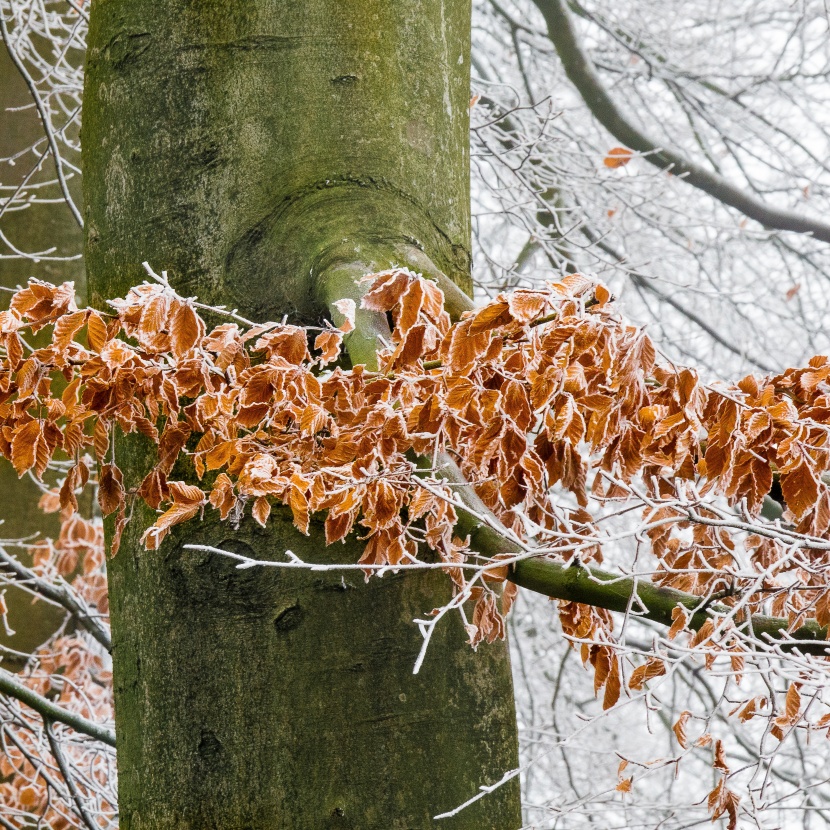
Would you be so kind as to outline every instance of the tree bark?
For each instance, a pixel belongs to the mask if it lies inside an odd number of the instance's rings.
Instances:
[[[368,270],[404,265],[441,271],[470,290],[468,121],[470,0],[255,0],[232,4],[203,0],[97,0],[92,7],[84,108],[83,153],[88,276],[94,302],[121,294],[143,278],[142,260],[167,270],[179,293],[236,307],[248,318],[319,321],[334,289],[325,282],[357,261]],[[369,580],[332,573],[236,569],[223,559],[182,550],[186,542],[214,545],[264,559],[280,558],[288,548],[310,562],[357,561],[360,541],[324,550],[322,526],[314,523],[309,538],[298,535],[284,511],[274,511],[266,531],[245,519],[237,531],[211,517],[178,528],[157,552],[147,553],[137,539],[153,517],[137,510],[110,570],[121,825],[124,830],[330,828],[421,830],[517,765],[517,738],[509,660],[504,642],[471,651],[457,619],[437,631],[420,674],[411,673],[422,640],[412,620],[448,600],[447,578],[434,572]],[[521,826],[516,778],[439,826],[451,829]],[[150,464],[146,445],[133,437],[119,440],[115,457],[135,485]]]

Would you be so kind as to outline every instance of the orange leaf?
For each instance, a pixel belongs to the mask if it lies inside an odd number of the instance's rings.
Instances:
[[[620,792],[627,793],[631,791],[633,781],[633,777],[629,777],[620,781],[617,785],[616,790]]]
[[[42,438],[43,423],[39,420],[32,420],[23,426],[15,429],[11,444],[11,461],[16,471],[20,477],[35,465],[37,447]]]
[[[598,284],[595,289],[594,296],[600,306],[605,305],[611,298],[611,293],[604,285]]]
[[[606,167],[613,169],[622,167],[629,163],[633,155],[632,151],[623,147],[616,147],[609,150],[603,162]]]
[[[603,701],[603,709],[606,710],[612,707],[619,700],[621,689],[619,662],[615,654],[611,658],[611,664],[605,686],[605,691]]]
[[[175,504],[187,506],[195,505],[200,506],[206,502],[205,493],[197,486],[188,484],[181,481],[170,481],[168,485]]]
[[[234,493],[234,485],[230,478],[225,473],[221,473],[217,477],[212,491],[209,498],[211,505],[220,512],[220,518],[223,520],[227,519],[236,504],[236,497]]]
[[[104,516],[110,515],[124,503],[125,497],[122,472],[116,465],[106,464],[101,467],[99,475],[98,501]]]
[[[816,503],[818,495],[818,482],[813,471],[807,462],[802,461],[793,468],[781,473],[780,480],[781,489],[788,508],[798,520]]]
[[[171,527],[184,522],[196,516],[201,508],[199,503],[175,503],[166,512],[162,514],[153,526],[142,535],[141,540],[148,550],[157,550]]]
[[[629,688],[636,690],[641,690],[646,682],[653,678],[665,675],[666,669],[663,661],[655,657],[650,657],[645,664],[637,667],[632,673],[629,682]]]
[[[189,304],[183,303],[173,317],[171,329],[171,343],[175,357],[180,358],[191,349],[204,334],[204,324],[195,311]]]
[[[337,331],[325,331],[318,335],[314,342],[314,349],[323,352],[318,360],[320,366],[325,366],[338,358],[340,354],[340,350],[342,342],[342,333]]]
[[[715,744],[714,753],[714,762],[713,764],[714,768],[728,774],[730,770],[726,762],[725,750],[722,740],[717,740]]]
[[[686,725],[691,716],[691,712],[687,710],[682,712],[678,719],[673,726],[672,729],[681,748],[686,749],[688,746],[688,739],[686,729]]]
[[[688,622],[690,615],[684,607],[679,605],[672,609],[672,622],[667,635],[669,640],[675,639],[680,632],[684,630]]]
[[[477,312],[473,318],[469,330],[469,334],[473,336],[480,334],[509,323],[512,319],[508,303],[502,300],[501,301],[490,303]]]
[[[90,347],[96,352],[100,352],[109,340],[108,332],[106,324],[101,316],[98,312],[90,311],[87,323],[87,337]]]
[[[263,496],[256,498],[252,511],[252,514],[257,523],[264,527],[265,527],[271,511],[271,506],[267,498]]]

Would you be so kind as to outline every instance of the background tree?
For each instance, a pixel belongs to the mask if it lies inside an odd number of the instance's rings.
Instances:
[[[0,53],[0,109],[4,113],[0,136],[0,158],[4,158],[2,181],[3,202],[0,206],[0,284],[7,290],[26,283],[30,276],[53,281],[74,280],[82,297],[85,278],[81,256],[82,230],[63,196],[64,189],[78,205],[81,201],[79,164],[78,115],[80,103],[77,93],[84,42],[75,32],[76,25],[58,17],[26,28],[26,37],[18,41],[12,53],[6,46],[15,23],[4,20],[3,37],[4,47]],[[37,531],[57,537],[60,523],[47,519],[37,506],[41,490],[32,478],[19,479],[12,469],[5,466],[0,471],[0,492],[5,503],[16,507],[3,516],[3,537],[13,540]],[[0,642],[25,655],[46,641],[62,623],[63,613],[42,602],[36,610],[31,608],[31,597],[23,589],[11,587],[6,594],[11,635],[3,632]],[[58,147],[58,162],[53,161],[49,146]],[[44,133],[44,117],[49,127],[48,139]],[[9,653],[4,664],[9,665],[14,658]]]
[[[562,101],[568,86],[553,83],[557,71],[544,47],[535,49],[548,41],[542,20],[528,17],[528,22],[517,25],[515,11],[494,5],[480,5],[477,10],[486,26],[473,29],[482,41],[507,35],[505,46],[514,46],[518,69],[526,76],[516,75],[520,85],[527,81],[529,100],[520,101],[520,109],[515,109],[516,99],[502,106],[491,82],[485,89],[487,95],[473,111],[479,121],[474,134],[478,147],[494,148],[507,165],[494,162],[492,156],[485,163],[490,165],[500,189],[479,192],[478,203],[482,212],[478,220],[480,227],[488,227],[487,209],[496,201],[509,205],[510,211],[500,213],[499,220],[509,231],[502,249],[489,246],[496,236],[489,232],[481,238],[483,243],[479,250],[492,255],[489,263],[490,275],[505,284],[515,283],[518,270],[532,262],[539,268],[539,254],[544,252],[556,271],[567,272],[590,265],[606,269],[615,291],[619,290],[631,311],[637,314],[649,314],[647,306],[640,306],[626,289],[629,280],[632,288],[659,304],[655,318],[669,336],[664,339],[681,352],[702,348],[704,362],[708,361],[721,374],[726,374],[730,360],[750,355],[750,362],[763,369],[782,365],[781,347],[773,350],[771,359],[764,355],[762,349],[750,351],[748,344],[761,343],[772,327],[763,325],[755,331],[742,330],[733,323],[721,327],[717,323],[722,313],[729,320],[745,318],[764,321],[763,301],[749,308],[741,301],[741,285],[751,285],[753,299],[762,296],[778,297],[773,306],[777,312],[785,311],[782,327],[786,328],[789,318],[792,322],[791,348],[799,355],[810,347],[808,337],[816,338],[807,319],[794,305],[788,307],[782,299],[784,291],[774,280],[767,289],[759,279],[756,267],[746,268],[745,262],[753,263],[751,248],[767,238],[740,220],[725,220],[718,207],[714,208],[715,224],[702,222],[701,217],[708,218],[713,201],[689,202],[691,191],[685,183],[642,175],[639,158],[621,166],[615,161],[622,156],[608,152],[612,142],[624,141],[618,135],[612,139],[594,131],[590,121],[570,117],[568,133],[556,130],[556,120],[550,120],[553,113],[542,113],[532,90],[532,78],[541,78],[545,84],[562,90]],[[690,69],[673,67],[654,78],[650,75],[643,77],[629,67],[637,65],[631,57],[631,45],[650,56],[648,42],[659,42],[665,53],[667,45],[678,47],[671,37],[679,33],[681,39],[693,30],[687,27],[659,31],[658,35],[643,29],[643,20],[662,21],[664,17],[645,14],[643,8],[627,6],[614,20],[605,17],[609,10],[592,10],[572,6],[572,11],[595,24],[599,30],[607,34],[613,44],[625,46],[611,61],[604,54],[596,65],[604,71],[614,72],[616,67],[625,67],[618,85],[623,91],[628,83],[635,89],[649,85],[650,93],[643,98],[647,104],[658,108],[659,116],[656,120],[667,128],[674,123],[671,117],[674,112],[689,114],[680,101],[680,110],[673,110],[661,96],[661,84],[674,93],[679,88],[684,96],[691,95],[682,83],[672,86],[667,79],[695,75]],[[820,259],[823,248],[812,249],[810,237],[783,237],[774,233],[770,238],[776,251],[790,251],[792,258],[781,257],[794,280],[787,288],[785,300],[798,302],[805,285],[812,291],[815,284],[805,277],[803,284],[798,281],[799,268],[813,268]],[[696,274],[705,275],[715,261],[719,264],[718,280],[725,281],[730,285],[734,306],[727,305],[720,299],[703,314],[699,311],[704,297],[697,286],[692,301],[685,300],[676,272],[660,270],[674,268],[679,261],[685,269],[679,273],[689,280]],[[809,54],[809,44],[821,35],[821,15],[807,15],[803,18],[812,22],[808,26],[801,20],[794,20],[792,42]],[[591,96],[580,86],[578,73],[569,68],[568,52],[580,56],[580,41],[572,37],[567,44],[556,38],[564,29],[555,25],[550,27],[565,67],[582,95]],[[729,129],[733,123],[740,129],[746,129],[747,122],[731,122],[728,109],[734,103],[725,103],[723,111],[715,109],[710,100],[702,110],[703,119],[717,111],[719,116],[716,128],[728,147],[730,143]],[[752,19],[754,30],[762,33],[765,25],[771,24],[771,31],[782,32],[790,22],[785,18],[765,20],[766,10],[760,9]],[[694,330],[707,335],[690,341],[671,334],[672,330],[684,318],[693,324]],[[729,33],[729,27],[707,27],[706,10],[701,10],[700,17],[693,21],[708,38],[713,31]],[[545,133],[537,128],[546,128],[546,123],[552,124],[557,135],[556,156],[547,151]],[[644,259],[643,252],[650,252],[651,261],[638,263],[633,269],[625,260],[625,250],[633,250]],[[742,110],[754,89],[770,90],[770,85],[749,82],[748,93],[742,90],[737,106]],[[571,154],[561,152],[565,135],[579,137],[579,149]],[[478,66],[486,76],[487,62],[496,52],[491,49],[478,49]],[[652,156],[665,167],[665,161],[645,145],[637,146],[633,140],[626,143],[644,154],[643,160]],[[588,51],[600,49],[590,38],[596,36],[596,30],[577,26],[573,31],[583,36],[588,32]],[[776,151],[786,159],[798,159],[798,148],[779,145]],[[636,622],[627,615],[622,629],[623,643],[632,644],[625,631],[636,631]],[[753,70],[759,78],[769,81],[763,62],[765,55],[760,55]],[[568,14],[561,9],[547,3],[542,9],[550,23],[553,14]],[[692,36],[686,46],[688,55],[696,57],[703,53]],[[810,190],[821,194],[821,170],[813,174]],[[757,107],[750,107],[749,121],[760,135],[763,131],[758,125]],[[509,79],[509,63],[500,62],[498,76],[501,81]],[[798,730],[791,730],[781,748],[797,744]],[[518,253],[518,268],[512,268],[508,253],[512,244]],[[752,165],[749,189],[760,187],[753,179],[759,175],[760,168]],[[530,238],[519,236],[512,227],[532,229]],[[589,803],[582,793],[575,805],[564,807],[570,810]],[[682,215],[676,212],[678,203],[695,205]],[[714,713],[728,704],[728,700],[716,701],[713,693]],[[680,130],[671,144],[683,144],[685,134]],[[810,665],[795,662],[790,666],[807,672]],[[670,673],[675,676],[681,675],[685,658],[677,661],[678,671]],[[659,704],[667,711],[672,711],[665,699],[658,694]],[[655,781],[657,766],[647,768],[650,780]],[[806,77],[805,84],[810,85],[811,73],[796,73],[794,77]],[[784,178],[785,185],[795,194],[801,184],[792,185]],[[768,781],[762,781],[758,793],[769,792]],[[608,208],[608,193],[620,201]],[[660,249],[660,238],[668,239],[669,248]],[[526,72],[529,60],[536,68],[535,74]],[[395,259],[403,262],[406,255],[396,250]],[[781,760],[786,752],[776,748],[775,757]],[[509,49],[498,53],[500,61],[511,53]],[[614,553],[613,545],[605,544],[606,555]],[[628,823],[636,812],[626,807]],[[781,61],[787,61],[788,54],[786,47],[781,53]],[[751,253],[744,257],[737,256],[734,252],[744,250]],[[658,151],[661,137],[650,145]],[[563,687],[561,671],[555,688]],[[540,745],[539,741],[531,741],[535,753]],[[660,53],[654,60],[663,69]],[[744,135],[741,139],[749,146],[753,142]],[[712,195],[703,190],[701,198],[708,199]],[[622,545],[619,553],[621,557],[628,554]],[[128,48],[126,54],[128,61],[134,53]],[[740,162],[742,148],[734,154]],[[689,233],[693,227],[699,228],[701,233]],[[820,314],[820,305],[809,310]],[[739,168],[726,169],[731,176]],[[633,100],[631,95],[622,94],[625,100]],[[499,258],[507,264],[503,269],[499,264]],[[480,278],[488,271],[479,269]],[[684,246],[691,256],[682,254]],[[669,283],[662,274],[672,276]],[[578,791],[582,785],[577,783],[573,788]],[[640,648],[634,640],[634,652]],[[567,778],[573,780],[569,767]],[[677,157],[668,161],[676,165]],[[674,252],[666,257],[664,250]],[[507,88],[508,98],[514,94]],[[626,19],[637,21],[633,26]],[[682,161],[694,160],[691,155]],[[819,70],[815,75],[821,83]],[[489,83],[495,77],[490,72]],[[771,678],[786,677],[786,673]],[[716,300],[722,293],[712,295]],[[726,101],[730,96],[720,95]],[[643,109],[637,115],[642,119]],[[209,299],[216,301],[218,294]],[[736,51],[741,45],[736,41]]]

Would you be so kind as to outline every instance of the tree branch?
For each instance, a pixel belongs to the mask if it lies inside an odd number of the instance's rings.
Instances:
[[[51,752],[55,759],[77,811],[88,830],[98,830],[98,826],[87,811],[80,793],[73,778],[59,743],[52,730],[53,722],[44,718],[44,725]]]
[[[41,715],[44,719],[62,723],[81,733],[104,743],[112,747],[116,746],[114,733],[108,729],[75,713],[69,712],[21,683],[14,675],[4,669],[0,668],[0,693],[7,695],[20,701]]]
[[[644,275],[630,268],[624,264],[624,257],[586,225],[582,225],[580,231],[590,243],[616,259],[621,268],[625,268],[634,285],[650,293],[660,301],[666,303],[707,333],[714,341],[734,354],[764,372],[770,374],[775,374],[778,370],[764,360],[747,353],[722,336],[720,332],[711,325],[701,316],[658,288]]]
[[[567,75],[594,116],[614,137],[629,148],[643,154],[648,162],[661,169],[670,170],[673,174],[725,204],[735,208],[769,229],[809,234],[824,242],[830,242],[830,224],[789,211],[775,208],[732,184],[717,174],[686,158],[679,150],[666,147],[634,125],[618,107],[602,84],[589,57],[582,48],[563,0],[532,0],[543,15],[548,28],[548,35],[556,49]]]
[[[83,602],[65,587],[48,582],[26,567],[0,546],[0,568],[4,567],[11,571],[18,581],[42,597],[64,608],[76,622],[110,653],[112,648],[111,636],[108,630]]]
[[[678,605],[690,612],[689,627],[697,631],[710,619],[730,612],[728,607],[707,602],[707,598],[656,585],[636,578],[612,573],[584,565],[567,565],[541,556],[524,558],[510,565],[508,579],[520,586],[552,598],[580,603],[618,612],[630,611],[632,598],[639,601],[638,616],[669,626],[673,623],[672,612]],[[506,529],[501,533],[499,521],[484,504],[451,457],[442,451],[433,458],[419,458],[418,466],[445,477],[466,509],[460,508],[456,529],[461,537],[470,536],[472,548],[484,556],[493,558],[500,554],[521,555],[519,546]],[[830,648],[827,629],[812,619],[790,632],[788,619],[753,615],[742,623],[754,637],[785,641],[781,647],[788,650],[797,648],[804,653],[826,655]],[[353,362],[365,363],[371,371],[377,368],[374,351],[379,333],[388,337],[385,315],[374,314],[374,320],[364,320],[365,329],[359,325],[344,343]],[[322,278],[324,298],[334,313],[333,301],[348,295],[359,305],[361,288],[355,284],[355,277],[364,268],[358,261],[336,267]],[[456,316],[474,308],[473,300],[456,288],[453,298],[453,311]],[[437,269],[433,266],[425,272],[435,277]],[[450,280],[442,274],[441,288]],[[488,524],[481,517],[492,519]]]

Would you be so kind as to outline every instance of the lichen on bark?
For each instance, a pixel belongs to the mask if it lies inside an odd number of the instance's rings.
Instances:
[[[236,307],[250,319],[320,320],[329,298],[320,280],[357,261],[369,269],[425,264],[469,289],[469,0],[305,0],[252,0],[243,4],[173,0],[98,0],[92,5],[83,130],[87,266],[93,299],[100,304],[143,279],[142,260],[167,270],[179,293]],[[421,638],[412,620],[449,599],[449,582],[439,573],[390,575],[368,581],[335,573],[237,571],[229,561],[183,549],[188,541],[236,549],[262,559],[280,558],[288,548],[309,561],[357,561],[362,546],[358,539],[325,550],[321,527],[313,523],[309,538],[298,534],[283,511],[275,510],[265,531],[246,519],[236,531],[210,517],[178,528],[156,553],[143,551],[138,538],[152,518],[137,510],[110,568],[121,825],[126,830],[340,828],[419,830],[435,826],[433,816],[458,805],[517,765],[517,739],[509,661],[505,643],[469,650],[459,619],[440,628],[419,676],[412,673]],[[521,825],[516,779],[439,826],[454,830]],[[135,485],[150,456],[141,439],[118,440],[115,457]]]

